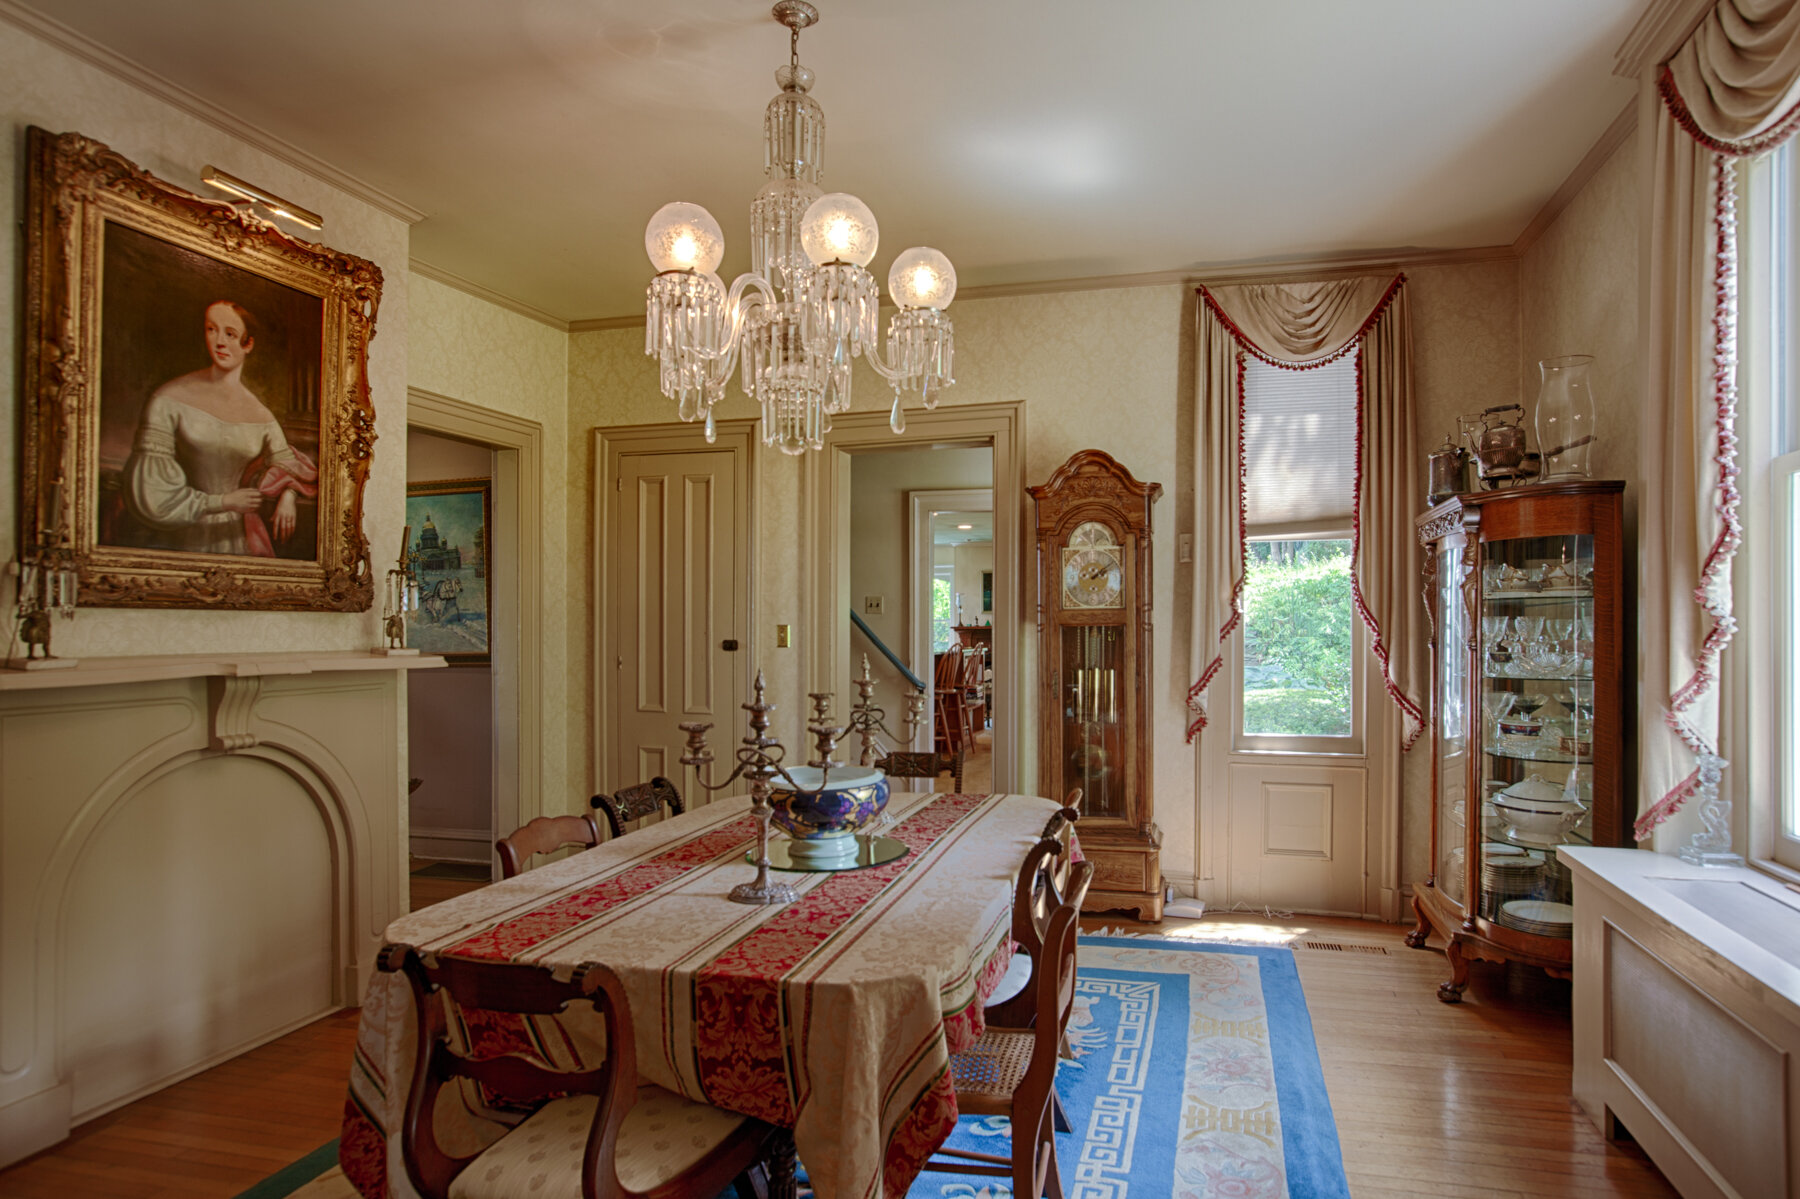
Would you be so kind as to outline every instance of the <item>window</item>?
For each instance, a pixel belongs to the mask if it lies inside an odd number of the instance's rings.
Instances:
[[[1350,539],[1308,539],[1304,540],[1257,540],[1250,545],[1245,584],[1242,661],[1242,731],[1247,736],[1347,738],[1352,735],[1352,695],[1356,621],[1350,586]]]
[[[1361,639],[1352,597],[1350,528],[1354,503],[1356,358],[1348,355],[1326,366],[1303,371],[1285,370],[1251,359],[1245,368],[1245,515],[1249,538],[1237,663],[1239,689],[1237,748],[1248,751],[1359,753],[1361,733]]]
[[[932,652],[936,654],[949,649],[955,640],[952,609],[953,565],[939,564],[933,567],[931,600],[932,604]]]
[[[1800,402],[1800,178],[1800,157],[1791,143],[1747,168],[1742,175],[1743,226],[1740,247],[1740,407],[1738,428],[1744,541],[1734,567],[1734,609],[1740,625],[1729,658],[1724,731],[1728,792],[1747,813],[1749,856],[1800,870]]]

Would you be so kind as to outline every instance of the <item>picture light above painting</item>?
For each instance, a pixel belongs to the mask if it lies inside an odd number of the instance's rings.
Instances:
[[[366,367],[383,281],[380,267],[360,257],[296,239],[246,209],[206,200],[158,179],[90,137],[28,130],[23,522],[24,552],[66,551],[76,565],[82,606],[366,611],[375,594],[362,508],[376,430]]]

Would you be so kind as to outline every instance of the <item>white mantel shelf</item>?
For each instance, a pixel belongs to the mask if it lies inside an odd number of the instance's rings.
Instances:
[[[173,679],[211,677],[250,677],[360,671],[390,671],[446,667],[446,658],[434,655],[381,655],[362,649],[306,652],[197,654],[82,658],[74,666],[46,669],[0,669],[0,692],[114,685]]]

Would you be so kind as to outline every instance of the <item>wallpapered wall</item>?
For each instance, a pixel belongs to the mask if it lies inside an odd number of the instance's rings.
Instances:
[[[568,399],[568,334],[415,274],[411,281],[410,386],[495,411],[534,421],[542,426],[541,479],[521,481],[524,486],[539,486],[542,509],[542,632],[546,663],[540,673],[543,750],[542,807],[549,814],[585,810],[585,774],[568,774],[569,745],[584,745],[586,738],[567,717],[566,674],[557,666],[580,625],[571,626],[565,595],[586,587],[583,575],[569,559],[570,513],[577,502],[562,447],[571,429]]]
[[[1192,874],[1194,793],[1191,757],[1183,742],[1182,701],[1187,684],[1166,654],[1180,620],[1175,604],[1173,557],[1177,515],[1178,403],[1191,322],[1187,289],[1175,285],[957,302],[958,385],[944,396],[944,405],[1023,399],[1026,404],[1026,478],[1039,483],[1075,450],[1100,447],[1141,477],[1165,484],[1156,519],[1156,576],[1157,658],[1166,664],[1154,685],[1159,698],[1154,723],[1159,821],[1167,834],[1166,869],[1175,877]],[[659,393],[653,361],[644,355],[641,328],[576,334],[570,338],[570,471],[588,480],[572,497],[570,544],[592,541],[592,436],[593,426],[669,421],[674,407]],[[773,625],[798,621],[799,474],[796,461],[772,452],[761,456],[758,610],[760,657],[790,721],[802,710],[799,651],[774,649]],[[590,722],[592,643],[571,639],[569,691],[572,730]],[[1035,690],[1035,637],[1029,572],[1020,614],[1021,693]],[[854,384],[857,408],[885,407],[891,393],[868,366],[859,363]],[[570,611],[590,614],[591,548],[581,563],[585,581],[570,593]],[[720,416],[755,416],[756,410],[734,384]],[[1027,779],[1035,773],[1035,730],[1028,720],[1019,743]],[[571,742],[570,774],[589,769],[585,740]],[[777,724],[784,738],[799,726]]]
[[[1191,494],[1190,433],[1192,296],[1187,287],[1173,285],[958,302],[958,386],[943,397],[945,405],[1023,398],[1026,406],[1027,480],[1040,483],[1071,454],[1086,447],[1107,450],[1139,476],[1166,488],[1155,514],[1155,764],[1157,817],[1165,832],[1165,870],[1182,880],[1195,875],[1195,758],[1184,739],[1190,600],[1175,558],[1175,535],[1186,530]],[[1453,414],[1517,399],[1519,342],[1517,265],[1511,260],[1410,268],[1421,438],[1433,441],[1454,426]],[[592,426],[667,421],[673,408],[658,392],[652,362],[642,354],[642,331],[627,328],[570,337],[570,474],[572,482],[569,545],[592,546]],[[796,617],[798,473],[780,455],[766,455],[759,590],[763,662],[790,696],[799,693],[797,651],[773,650],[772,625]],[[583,731],[591,722],[591,646],[584,631],[593,551],[586,547],[571,569],[570,776],[590,770]],[[1405,764],[1404,880],[1422,876],[1428,845],[1429,762],[1418,752]],[[1023,694],[1033,694],[1036,684],[1033,578],[1027,569],[1019,622]],[[858,407],[885,406],[888,391],[866,366],[859,366],[855,384]],[[1035,729],[1029,720],[1019,741],[1027,774],[1035,771]],[[755,415],[734,387],[721,415]],[[1422,503],[1425,465],[1419,464],[1418,488]]]
[[[365,530],[375,546],[397,545],[402,525],[408,338],[408,228],[405,222],[343,192],[10,25],[0,24],[0,115],[11,137],[0,163],[0,224],[10,232],[0,243],[0,325],[0,361],[19,363],[21,237],[11,233],[23,218],[25,130],[30,125],[95,137],[171,184],[217,196],[199,184],[200,171],[210,164],[263,186],[325,216],[324,231],[307,236],[377,262],[385,273],[382,300],[368,360],[378,440],[365,499]],[[380,611],[361,614],[170,611],[90,608],[56,623],[54,649],[62,656],[238,651],[325,650],[371,647],[378,643]],[[0,491],[8,518],[0,521],[0,561],[11,561],[17,550],[18,442],[15,432],[0,440]],[[19,429],[18,372],[10,368],[0,380],[0,417],[10,431]],[[12,612],[12,582],[0,585],[4,612]]]

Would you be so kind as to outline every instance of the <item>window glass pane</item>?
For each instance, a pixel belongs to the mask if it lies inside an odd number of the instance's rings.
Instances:
[[[935,575],[932,580],[932,649],[935,654],[949,648],[954,639],[952,628],[952,588],[951,579],[943,575]]]
[[[1777,501],[1785,507],[1777,542],[1781,561],[1775,617],[1783,623],[1779,642],[1784,660],[1779,674],[1778,728],[1785,726],[1781,737],[1783,762],[1779,773],[1781,794],[1781,831],[1787,838],[1800,838],[1800,757],[1800,474],[1789,471],[1777,476]]]
[[[1243,731],[1248,735],[1349,737],[1353,734],[1351,698],[1354,642],[1349,539],[1288,541],[1254,541],[1250,544],[1244,594],[1243,671]]]

